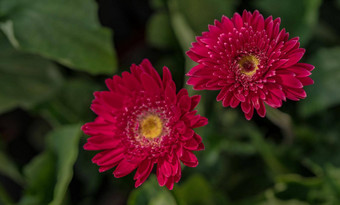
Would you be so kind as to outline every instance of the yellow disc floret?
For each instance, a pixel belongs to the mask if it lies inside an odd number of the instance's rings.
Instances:
[[[161,119],[156,115],[151,114],[149,115],[148,115],[144,118],[141,120],[140,127],[140,134],[149,139],[153,139],[158,137],[161,135],[163,128],[163,123]]]
[[[259,62],[259,61],[255,56],[251,55],[247,56],[243,56],[239,61],[238,64],[240,68],[240,72],[248,76],[253,76],[256,72],[258,68]]]

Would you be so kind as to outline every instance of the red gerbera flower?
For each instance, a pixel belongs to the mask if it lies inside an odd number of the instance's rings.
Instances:
[[[82,128],[85,134],[92,135],[84,146],[84,150],[102,150],[92,158],[92,162],[100,166],[99,171],[102,172],[115,167],[114,176],[118,178],[124,176],[137,169],[134,178],[136,187],[140,186],[150,174],[155,163],[157,165],[156,174],[160,185],[172,189],[175,181],[177,183],[181,177],[181,167],[180,160],[185,166],[194,167],[198,166],[198,160],[192,151],[204,150],[201,137],[192,130],[194,128],[203,126],[207,124],[207,119],[196,114],[195,108],[200,100],[200,95],[189,97],[186,89],[181,89],[176,96],[176,86],[167,67],[163,67],[163,81],[149,61],[145,59],[140,65],[131,65],[130,72],[123,72],[122,77],[116,76],[105,81],[109,91],[94,92],[95,98],[92,103],[91,108],[98,116],[94,122],[86,123]]]
[[[281,107],[282,101],[286,101],[286,99],[297,100],[305,98],[307,96],[302,86],[313,84],[313,80],[309,77],[310,73],[314,66],[304,63],[298,63],[304,54],[306,49],[299,48],[298,36],[289,40],[289,34],[283,29],[279,30],[280,22],[280,18],[273,20],[271,16],[266,19],[257,11],[251,12],[244,11],[242,17],[237,13],[230,19],[224,15],[221,22],[215,20],[215,25],[209,25],[209,32],[203,32],[187,53],[188,56],[199,64],[191,69],[187,75],[191,77],[186,84],[193,85],[195,90],[221,90],[216,101],[222,101],[223,106],[235,108],[240,104],[246,118],[251,119],[255,108],[260,117],[264,117],[266,112],[264,102],[270,106],[276,108]]]

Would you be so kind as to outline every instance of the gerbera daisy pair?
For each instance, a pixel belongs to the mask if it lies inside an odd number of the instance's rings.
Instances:
[[[176,94],[175,84],[167,67],[163,67],[163,80],[146,58],[140,65],[132,65],[129,72],[123,72],[122,77],[116,76],[105,81],[109,91],[103,91],[95,92],[91,108],[98,116],[94,122],[86,123],[82,128],[85,134],[90,135],[84,149],[101,151],[93,157],[92,162],[100,166],[99,171],[102,172],[116,167],[113,173],[116,178],[125,176],[137,169],[134,176],[136,188],[147,179],[156,164],[156,173],[159,185],[164,186],[171,190],[181,177],[181,161],[185,166],[194,167],[198,166],[198,161],[193,152],[205,149],[201,137],[194,132],[194,128],[205,126],[208,122],[206,118],[196,114],[195,108],[200,100],[200,96],[189,96],[186,89],[182,89]],[[266,112],[264,103],[275,108],[281,107],[283,101],[287,99],[298,100],[307,97],[303,87],[314,83],[309,76],[314,66],[299,62],[306,50],[299,48],[298,38],[288,39],[288,34],[285,29],[279,30],[280,19],[264,18],[258,11],[250,12],[244,11],[242,16],[237,13],[230,19],[224,15],[221,22],[216,20],[214,25],[209,25],[209,32],[203,32],[187,53],[192,60],[199,63],[186,74],[190,77],[187,83],[197,90],[221,90],[216,99],[222,102],[222,106],[235,108],[239,105],[249,121],[252,117],[255,109],[260,117],[264,117]]]

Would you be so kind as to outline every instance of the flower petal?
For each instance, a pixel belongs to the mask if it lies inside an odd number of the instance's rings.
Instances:
[[[189,167],[196,167],[198,165],[198,161],[196,157],[191,151],[183,150],[183,154],[180,158],[184,165],[188,166]]]
[[[138,165],[138,163],[131,163],[129,162],[125,159],[123,159],[118,165],[113,173],[116,178],[120,178],[125,176],[132,172]]]

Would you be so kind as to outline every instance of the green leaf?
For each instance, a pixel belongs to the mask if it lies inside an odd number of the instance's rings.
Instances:
[[[156,196],[150,200],[149,205],[175,205],[177,204],[175,200],[171,194],[170,192],[162,192],[160,193]]]
[[[0,150],[0,174],[2,174],[10,178],[15,181],[15,182],[19,184],[23,184],[24,182],[24,180],[22,176],[18,170],[15,164],[9,159],[7,155]]]
[[[61,83],[62,78],[55,65],[48,61],[38,56],[17,51],[12,48],[0,31],[0,109],[0,113],[4,112],[19,106],[19,107],[30,108],[34,105],[46,99],[58,89]]]
[[[129,196],[128,200],[127,205],[154,205],[158,204],[167,205],[176,205],[176,202],[174,198],[168,190],[164,187],[160,187],[158,184],[156,177],[153,175],[149,177],[149,178],[142,186],[132,191]]]
[[[169,48],[173,47],[178,44],[177,43],[174,32],[172,29],[169,15],[165,12],[158,12],[153,15],[150,19],[147,26],[147,39],[150,44],[150,45],[154,46],[158,48]]]
[[[340,170],[339,168],[332,165],[333,164],[327,163],[323,168],[324,172],[324,176],[325,190],[327,193],[328,191],[329,199],[338,202],[334,204],[338,204],[340,201]]]
[[[54,60],[68,67],[88,72],[92,74],[111,73],[115,72],[117,61],[112,47],[111,34],[108,30],[101,27],[98,21],[95,1],[91,0],[51,0],[47,1],[43,0],[34,0],[30,1],[24,0],[2,0],[0,3],[0,12],[3,16],[2,18],[7,20],[5,29],[3,30],[11,41],[13,45],[20,49],[41,55]],[[7,23],[12,24],[12,28],[8,27]]]
[[[151,8],[152,8],[156,10],[166,8],[166,3],[167,3],[166,1],[168,0],[150,0],[150,4]]]
[[[285,28],[289,32],[291,37],[300,36],[301,45],[304,46],[312,36],[312,32],[318,20],[318,11],[321,4],[322,0],[287,0],[283,1],[279,0],[258,0],[254,2],[256,8],[257,8],[267,16],[272,15],[274,18],[279,17],[281,18],[282,22],[281,28]],[[294,9],[291,9],[293,5]]]
[[[80,125],[68,125],[57,129],[50,133],[47,138],[47,150],[46,150],[35,158],[26,166],[24,172],[26,177],[27,185],[24,196],[20,202],[21,205],[32,204],[46,204],[57,205],[62,204],[69,184],[73,175],[73,166],[78,155],[78,146],[80,135]]]
[[[34,158],[24,169],[24,173],[26,178],[27,186],[25,189],[25,195],[21,200],[19,204],[22,205],[47,204],[53,196],[53,187],[56,179],[54,177],[56,171],[55,168],[55,158],[51,152],[47,151]]]
[[[195,39],[195,35],[191,27],[190,27],[183,14],[180,12],[177,0],[170,0],[169,3],[170,12],[171,18],[171,23],[172,25],[177,38],[183,50],[183,51],[187,51],[189,48],[191,44]]]
[[[77,158],[78,154],[78,147],[80,136],[80,125],[68,125],[70,126],[65,126],[53,132],[49,137],[49,144],[52,148],[53,151],[57,158],[57,162],[56,166],[57,170],[57,182],[54,189],[54,195],[53,200],[49,205],[57,205],[61,204],[73,175],[73,166]]]
[[[0,182],[0,204],[9,205],[13,205],[14,203],[12,199],[8,194],[7,190],[5,190],[3,186],[2,186]]]
[[[276,181],[279,183],[295,183],[300,184],[304,186],[315,187],[319,186],[322,184],[322,180],[318,177],[304,177],[297,174],[285,174],[283,175],[279,175],[276,177]]]
[[[279,110],[275,108],[269,107],[271,106],[266,105],[267,117],[271,122],[279,127],[283,132],[285,138],[284,139],[284,143],[289,144],[291,144],[293,140],[294,136],[293,129],[292,120],[290,115]]]
[[[178,199],[180,203],[180,204],[193,205],[215,204],[214,201],[214,193],[209,183],[202,175],[196,174],[194,175],[193,175],[183,183],[180,187],[176,187],[174,190],[175,194]]]
[[[283,200],[277,199],[274,195],[273,191],[271,190],[267,190],[265,194],[267,199],[266,202],[262,203],[259,204],[262,205],[307,205],[309,204],[298,200],[293,199],[291,200]]]
[[[183,51],[183,53],[185,59],[185,73],[187,73],[192,67],[196,65],[196,63],[190,59],[187,55],[184,55],[184,53],[188,50],[191,45],[191,44],[195,39],[195,35],[193,30],[191,29],[182,13],[180,13],[177,0],[169,0],[168,2],[170,11],[171,23],[172,26],[175,34],[180,45]],[[192,90],[193,89],[188,89],[190,96],[194,94]]]
[[[309,59],[311,59],[309,63],[314,64],[315,68],[311,77],[314,81],[314,85],[306,86],[307,98],[303,100],[300,104],[300,114],[306,117],[317,113],[325,110],[340,103],[339,86],[340,88],[340,71],[339,67],[340,63],[340,47],[336,47],[332,48],[322,49],[315,53],[317,54]]]
[[[45,103],[40,106],[37,110],[52,124],[58,126],[58,125],[67,124],[77,123],[81,121],[89,121],[93,119],[93,114],[89,108],[93,99],[93,92],[101,89],[93,80],[85,78],[81,78],[73,78],[67,79],[59,91],[55,96]]]
[[[199,34],[204,31],[208,31],[208,24],[214,24],[215,19],[221,20],[222,15],[230,16],[234,10],[235,4],[238,2],[234,0],[175,0],[178,4],[179,11],[185,18],[189,24],[196,34]]]
[[[248,134],[251,136],[252,142],[261,156],[268,167],[273,173],[275,175],[284,174],[290,171],[281,163],[281,162],[275,154],[275,147],[271,144],[266,141],[260,133],[254,130]]]

